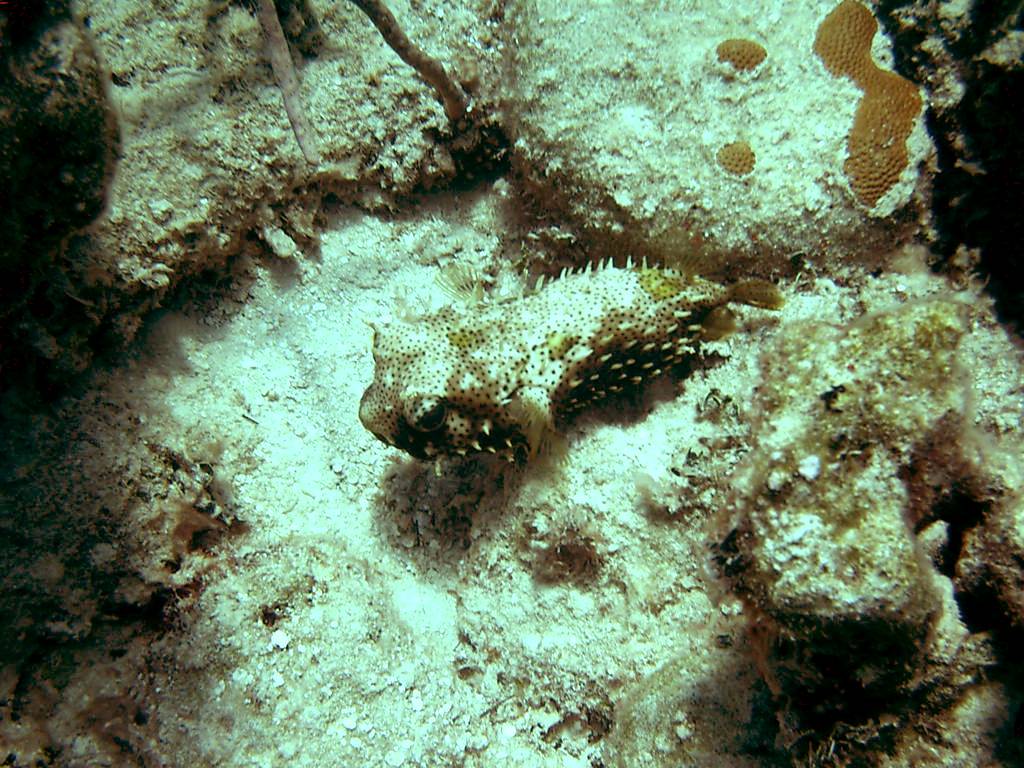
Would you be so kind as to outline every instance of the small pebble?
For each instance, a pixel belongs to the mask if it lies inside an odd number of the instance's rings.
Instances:
[[[805,479],[809,481],[813,481],[820,475],[821,467],[821,462],[819,457],[815,455],[809,455],[800,461],[798,465],[798,473]]]

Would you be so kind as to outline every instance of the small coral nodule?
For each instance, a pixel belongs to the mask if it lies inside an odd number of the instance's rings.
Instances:
[[[741,72],[751,71],[761,64],[767,56],[767,52],[763,46],[751,40],[732,38],[719,43],[715,50],[719,62],[731,64],[734,69]]]
[[[755,154],[747,142],[743,141],[736,141],[725,145],[718,150],[716,158],[721,167],[733,175],[747,175],[754,169],[756,158]]]

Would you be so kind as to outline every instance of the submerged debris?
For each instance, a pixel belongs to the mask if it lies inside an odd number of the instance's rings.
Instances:
[[[318,164],[322,158],[315,133],[309,125],[300,99],[298,78],[283,30],[273,0],[258,0],[258,16],[266,41],[273,71],[283,96],[285,108],[297,142],[306,161],[312,165]]]
[[[388,44],[405,63],[413,67],[422,78],[436,90],[442,101],[447,117],[452,123],[456,123],[467,113],[468,101],[462,90],[452,79],[439,61],[429,56],[421,49],[409,40],[388,8],[381,0],[349,0],[366,14]]]

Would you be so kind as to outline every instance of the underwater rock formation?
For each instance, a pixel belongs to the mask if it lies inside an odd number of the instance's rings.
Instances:
[[[735,274],[756,270],[763,275],[797,251],[816,263],[838,266],[840,260],[876,261],[892,242],[915,232],[928,199],[930,143],[924,131],[917,88],[899,75],[880,69],[862,45],[855,52],[876,74],[869,99],[848,79],[834,76],[814,51],[815,35],[837,4],[832,2],[769,3],[746,9],[712,3],[675,4],[670,11],[657,4],[595,4],[580,1],[516,0],[507,10],[518,44],[509,47],[507,113],[516,148],[514,164],[526,187],[548,210],[573,223],[584,238],[605,249],[611,243],[636,252],[689,251],[727,259]],[[876,81],[908,90],[917,106],[893,123],[875,108],[889,106],[892,88],[875,87]],[[899,134],[902,163],[884,162],[880,171],[874,130],[887,127],[883,143]],[[718,150],[736,141],[748,146],[746,163],[723,175]],[[857,5],[875,24],[871,12]]]
[[[0,14],[0,154],[0,178],[4,179],[0,209],[0,226],[4,234],[0,249],[0,306],[6,303],[29,282],[21,278],[32,261],[49,259],[55,246],[72,231],[91,223],[104,209],[120,143],[116,116],[107,89],[106,75],[94,42],[83,23],[71,16],[64,2],[30,10]]]
[[[966,537],[963,554],[957,565],[957,581],[962,588],[972,593],[989,594],[1008,623],[1019,631],[1024,629],[1024,527],[1024,501],[1019,496],[1011,498],[987,519],[986,523],[971,530]]]
[[[264,46],[260,24],[250,5],[187,0],[169,9],[145,3],[90,0],[76,4],[76,13],[89,19],[88,32],[82,21],[65,20],[37,42],[23,39],[15,51],[3,35],[2,56],[14,62],[3,95],[17,119],[3,122],[0,167],[35,191],[4,207],[4,229],[14,237],[0,248],[0,271],[5,272],[23,244],[36,260],[53,261],[58,240],[97,217],[109,186],[108,214],[63,244],[64,258],[33,286],[22,280],[8,286],[20,303],[0,310],[13,319],[0,325],[0,354],[18,364],[7,367],[58,388],[90,365],[95,355],[131,342],[146,316],[177,287],[205,274],[222,273],[239,253],[278,252],[283,234],[297,245],[288,252],[315,249],[320,202],[325,195],[369,208],[386,208],[414,190],[446,184],[460,172],[459,161],[475,147],[448,148],[452,136],[441,104],[384,42],[359,9],[349,2],[326,6],[317,20],[301,13],[310,4],[280,3],[286,39],[301,75],[299,95],[324,162],[308,168],[296,144]],[[409,33],[442,58],[483,63],[465,50],[484,22],[468,7],[450,8],[442,23],[422,14],[401,14],[401,23],[417,22]],[[68,16],[69,2],[48,4],[47,14]],[[106,121],[115,113],[119,116],[124,142]],[[118,153],[118,173],[110,179],[109,159]],[[35,166],[31,146],[47,148]],[[495,130],[492,151],[504,150]],[[487,99],[477,94],[481,113]]]
[[[992,521],[960,520],[958,509],[972,504],[994,509],[1008,492],[1003,479],[986,471],[984,441],[972,426],[972,389],[958,346],[968,329],[968,304],[940,297],[867,316],[843,328],[816,323],[787,329],[761,362],[765,381],[753,405],[757,416],[752,455],[730,481],[731,499],[716,557],[721,572],[747,606],[752,644],[763,676],[778,701],[784,739],[796,741],[816,732],[823,742],[850,740],[839,752],[892,742],[900,725],[933,716],[980,682],[982,668],[994,659],[986,636],[969,631],[960,617],[949,565],[964,556],[977,578],[993,583],[1012,611],[1020,580],[1007,567],[1013,545],[1005,530],[1014,517],[992,513]],[[943,520],[951,526],[975,526],[962,554],[950,540],[929,545],[928,525]],[[995,555],[978,575],[981,549]],[[961,573],[956,582],[958,592],[970,584]],[[970,497],[949,504],[956,493]]]

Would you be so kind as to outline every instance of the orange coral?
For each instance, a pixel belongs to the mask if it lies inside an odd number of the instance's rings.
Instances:
[[[719,149],[716,157],[720,165],[727,171],[736,175],[744,175],[750,173],[754,168],[756,157],[748,143],[744,141],[737,141],[725,145]]]
[[[720,62],[729,62],[737,71],[750,71],[757,67],[767,56],[766,50],[759,44],[750,40],[733,38],[723,41],[716,48],[717,57]]]
[[[845,0],[825,18],[818,29],[813,49],[831,74],[837,77],[850,77],[862,90],[866,90],[875,72],[880,71],[871,58],[870,47],[877,28],[877,22],[869,9],[854,0]]]
[[[879,68],[871,57],[871,44],[878,25],[870,10],[855,0],[845,0],[827,16],[818,29],[813,49],[830,73],[837,77],[849,77],[863,92],[848,139],[848,155],[844,168],[856,196],[866,206],[873,207],[884,194],[895,185],[908,163],[906,143],[921,108],[921,99],[914,84],[894,73]]]

